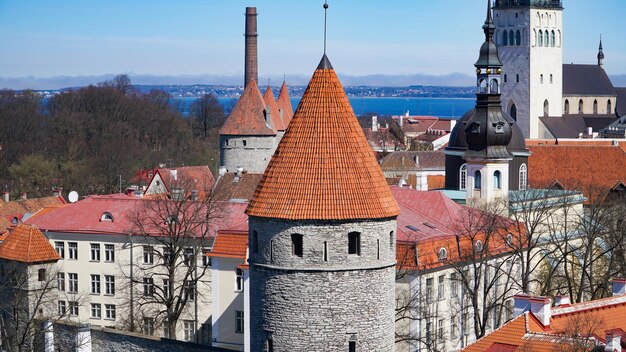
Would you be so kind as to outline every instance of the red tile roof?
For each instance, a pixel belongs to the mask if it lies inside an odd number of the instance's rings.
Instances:
[[[146,206],[146,202],[151,202],[155,200],[138,198],[124,194],[116,194],[114,195],[90,196],[84,199],[27,220],[27,222],[33,224],[42,229],[54,232],[59,232],[99,234],[110,234],[127,235],[135,231],[137,227],[132,217],[142,211],[155,211],[153,207]],[[210,225],[209,235],[213,235],[219,230],[247,231],[247,217],[244,212],[248,203],[224,202],[212,205],[216,210]],[[106,211],[113,216],[113,221],[101,221],[102,216]],[[154,234],[163,233],[155,229]]]
[[[268,86],[263,96],[264,101],[266,106],[270,112],[272,123],[272,125],[276,131],[282,131],[286,130],[286,124],[284,123],[279,110],[279,107],[276,101],[272,90],[270,86]]]
[[[551,307],[552,315],[549,326],[542,325],[532,313],[526,313],[510,321],[495,331],[462,350],[466,352],[479,352],[486,351],[493,346],[499,344],[506,344],[517,347],[514,351],[523,351],[550,352],[560,350],[566,350],[565,345],[570,341],[569,337],[573,335],[571,329],[582,324],[586,328],[594,331],[584,331],[580,333],[591,333],[602,341],[606,339],[606,332],[617,329],[626,330],[626,296],[622,295],[560,307]],[[584,339],[590,336],[580,336]],[[586,321],[590,324],[581,323]]]
[[[54,206],[67,204],[61,196],[51,196],[49,197],[35,198],[24,200],[16,200],[5,203],[0,201],[0,231],[15,226],[12,222],[13,218],[17,218],[18,221],[22,221],[23,217],[28,213],[35,213],[48,206]]]
[[[233,232],[219,231],[215,239],[211,251],[206,254],[208,256],[213,257],[246,259],[246,257],[248,246],[248,232]]]
[[[249,201],[253,196],[256,189],[263,175],[262,174],[243,172],[241,176],[237,177],[235,173],[227,173],[219,178],[212,193],[212,197],[216,200],[220,201],[241,200]]]
[[[360,126],[336,74],[324,56],[323,61],[313,75],[287,131],[281,141],[264,174],[247,211],[250,216],[298,220],[334,220],[387,218],[398,216],[399,210],[375,157],[364,136]]]
[[[35,225],[19,224],[8,234],[0,246],[0,258],[10,260],[26,263],[42,263],[56,261],[61,259],[59,255],[51,245],[43,233]]]
[[[584,192],[587,196],[598,191],[608,192],[613,186],[620,182],[626,183],[626,154],[620,146],[579,144],[577,145],[532,145],[528,147],[532,153],[529,159],[529,185],[534,188],[543,188],[548,187],[558,181],[565,189],[578,190]]]
[[[160,175],[165,187],[169,191],[171,191],[171,187],[175,186],[177,182],[184,184],[192,182],[198,192],[198,197],[204,197],[213,187],[215,183],[215,179],[208,166],[184,166],[186,167],[172,168],[159,168],[154,175],[153,180],[157,173]]]
[[[283,82],[279,94],[277,102],[279,108],[282,113],[282,119],[287,127],[293,116],[293,109],[289,95],[288,89],[286,83],[287,82]]]
[[[267,136],[276,135],[275,129],[271,126],[271,122],[265,120],[266,112],[266,107],[262,96],[255,81],[250,81],[246,87],[242,95],[237,102],[231,113],[220,130],[220,135],[248,135]]]

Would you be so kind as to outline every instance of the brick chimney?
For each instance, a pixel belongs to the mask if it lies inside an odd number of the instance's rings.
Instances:
[[[567,295],[560,295],[554,297],[554,306],[556,307],[560,307],[567,306],[571,305],[571,301],[569,296]]]
[[[378,131],[378,127],[377,116],[372,116],[371,129],[374,132]]]
[[[549,326],[551,318],[551,299],[546,297],[532,297],[529,299],[530,303],[530,310],[533,315],[545,326]]]
[[[6,191],[4,192],[3,193],[3,198],[4,202],[9,202],[10,200],[10,193]]]
[[[256,7],[246,7],[245,38],[245,70],[244,85],[246,86],[251,79],[258,83],[258,62],[257,39],[258,36],[257,31],[257,12]]]
[[[614,296],[625,295],[626,293],[626,279],[616,279],[618,278],[611,280],[612,291],[612,295]]]
[[[610,330],[605,332],[606,340],[605,352],[622,352],[621,337],[625,332],[621,329],[617,328],[617,329]]]

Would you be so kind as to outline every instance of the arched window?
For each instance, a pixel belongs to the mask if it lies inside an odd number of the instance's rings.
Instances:
[[[535,29],[533,30],[534,38],[534,42],[533,40],[532,46],[537,46],[538,44],[538,37],[537,30]]]
[[[487,93],[488,91],[488,83],[486,79],[481,79],[479,83],[479,93]]]
[[[505,241],[506,245],[511,246],[512,246],[513,240],[513,235],[510,233],[506,235]]]
[[[502,188],[501,179],[501,172],[498,170],[496,170],[493,175],[494,179],[494,188],[496,189],[500,189]]]
[[[544,33],[544,43],[545,47],[548,47],[549,45],[549,32],[546,30]]]
[[[523,30],[523,36],[522,34],[523,40],[523,45],[528,45],[528,41],[529,39],[528,35],[528,31],[525,27]]]
[[[565,100],[564,109],[564,114],[568,115],[569,113],[570,108],[570,104],[568,99]]]
[[[520,166],[519,173],[519,189],[522,190],[526,190],[527,188],[527,181],[528,171],[527,166],[525,163]]]
[[[460,168],[460,172],[459,189],[462,190],[466,190],[467,188],[467,164],[463,164]]]
[[[543,84],[544,82],[544,77],[542,73],[540,76],[540,84]]]
[[[550,84],[553,84],[553,74],[550,74]]]
[[[551,47],[555,47],[556,38],[555,37],[555,32],[556,31],[552,30],[550,36],[550,45]]]
[[[101,217],[100,221],[105,221],[112,222],[115,220],[110,212],[106,212],[102,214]]]
[[[607,114],[612,114],[612,103],[610,99],[607,102]]]
[[[538,46],[541,47],[543,46],[543,31],[541,30],[539,30],[538,35]]]
[[[543,108],[544,110],[544,116],[549,116],[549,103],[547,99],[544,102]]]
[[[598,104],[597,100],[594,100],[593,107],[593,114],[598,114]]]
[[[448,256],[447,251],[445,248],[440,248],[440,250],[438,252],[438,257],[439,261],[443,261],[447,260]]]
[[[483,245],[481,240],[476,240],[475,245],[475,250],[478,252],[482,252],[483,250]]]
[[[556,43],[558,47],[561,47],[561,32],[559,29],[557,32],[557,36]]]
[[[517,109],[515,104],[512,104],[510,110],[510,115],[516,122],[517,118]]]
[[[582,99],[579,100],[578,114],[583,114],[584,104]]]
[[[515,39],[513,30],[510,30],[509,33],[509,42],[511,46],[514,46],[515,44]]]
[[[492,79],[491,81],[490,88],[490,93],[493,94],[498,94],[499,92],[499,87],[498,82],[496,79]]]
[[[507,31],[503,31],[502,40],[502,44],[503,46],[507,46],[508,44],[508,35]]]
[[[476,189],[480,190],[481,188],[481,172],[477,170],[474,174],[474,189]]]
[[[521,45],[521,34],[520,30],[517,30],[516,35],[516,45],[519,46]]]

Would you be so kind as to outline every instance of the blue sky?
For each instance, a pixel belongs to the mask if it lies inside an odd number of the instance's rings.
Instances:
[[[257,6],[259,14],[259,31],[260,77],[272,75],[310,75],[322,55],[323,12],[320,0],[97,0],[0,0],[0,77],[48,77],[61,75],[82,76],[122,73],[160,75],[192,75],[203,74],[240,75],[243,69],[243,39],[245,6]],[[348,75],[421,73],[439,75],[457,72],[471,74],[482,38],[481,26],[484,19],[486,4],[484,0],[330,0],[328,54],[337,70]],[[564,0],[565,11],[564,30],[564,62],[595,63],[599,35],[603,34],[606,57],[606,69],[609,74],[626,74],[626,42],[624,38],[623,15],[626,11],[626,0]]]

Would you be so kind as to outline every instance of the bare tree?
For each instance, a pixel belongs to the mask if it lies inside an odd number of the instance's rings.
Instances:
[[[202,137],[206,139],[212,129],[221,127],[225,119],[224,111],[216,96],[212,94],[206,94],[191,104],[191,113],[195,121],[196,129]]]
[[[143,204],[132,216],[134,238],[132,246],[139,249],[140,253],[137,265],[132,265],[133,270],[128,274],[133,286],[137,286],[142,294],[129,296],[130,313],[129,326],[131,331],[135,331],[135,319],[143,314],[153,320],[154,326],[161,326],[168,331],[170,338],[177,339],[177,325],[184,312],[197,310],[198,284],[208,272],[208,262],[204,261],[199,265],[198,260],[212,243],[211,229],[212,222],[218,219],[218,209],[210,193],[208,185],[202,185],[192,179],[181,178],[169,184],[169,193],[155,196],[142,202]]]

